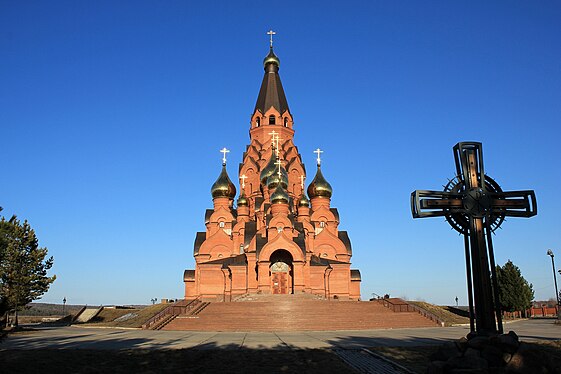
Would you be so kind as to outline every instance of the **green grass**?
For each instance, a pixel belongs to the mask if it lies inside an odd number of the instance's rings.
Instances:
[[[450,326],[458,324],[468,324],[470,318],[453,313],[445,307],[443,307],[419,301],[407,301],[410,303],[424,309],[429,312],[433,314],[443,321],[446,326]]]

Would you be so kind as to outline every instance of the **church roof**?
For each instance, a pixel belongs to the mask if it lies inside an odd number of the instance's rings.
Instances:
[[[202,244],[206,239],[206,233],[204,232],[197,232],[196,235],[196,237],[194,245],[194,254],[197,255]]]
[[[265,72],[254,111],[259,110],[263,115],[272,105],[281,115],[286,111],[290,112],[282,84],[278,73],[279,67],[279,62],[278,58],[271,58],[271,56],[275,56],[271,47],[269,55],[265,59]]]
[[[349,236],[348,235],[347,231],[339,231],[338,234],[339,239],[342,241],[346,248],[349,255],[352,255],[352,248]]]
[[[222,258],[206,262],[203,264],[222,264],[222,268],[224,269],[230,266],[247,266],[247,260],[245,254],[240,254],[240,255],[229,257]]]
[[[359,270],[357,269],[351,269],[351,280],[357,281],[361,281],[361,275]]]
[[[184,273],[184,281],[195,281],[195,270],[185,270]]]

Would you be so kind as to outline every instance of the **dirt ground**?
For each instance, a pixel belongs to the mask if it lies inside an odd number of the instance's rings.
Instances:
[[[372,347],[368,349],[401,365],[416,373],[425,373],[430,362],[429,358],[431,354],[437,351],[438,346],[411,346],[409,347]],[[544,340],[533,342],[523,342],[524,358],[529,365],[537,367],[543,364],[548,367],[551,373],[561,373],[561,340],[555,341],[549,341]]]
[[[326,350],[315,349],[311,350],[204,350],[184,349],[182,350],[134,350],[114,351],[92,350],[40,350],[26,351],[20,350],[0,351],[0,367],[3,373],[166,373],[306,373],[316,374],[354,373],[354,370],[341,361],[336,355]]]
[[[162,310],[169,306],[169,304],[156,304],[140,309],[119,309],[105,308],[95,317],[85,325],[116,327],[141,328],[142,324]],[[117,318],[126,316],[127,315],[131,315],[129,319],[115,321]]]
[[[436,352],[439,346],[411,346],[409,347],[372,347],[367,349],[377,354],[385,357],[403,366],[416,373],[425,373],[430,362],[429,359],[430,355]]]

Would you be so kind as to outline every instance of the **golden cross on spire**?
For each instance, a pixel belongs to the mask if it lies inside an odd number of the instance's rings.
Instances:
[[[275,33],[272,29],[268,31],[267,34],[270,35],[270,48],[274,47],[273,46],[273,35],[277,34],[276,33],[276,31]]]
[[[318,148],[313,152],[317,154],[317,165],[320,166],[321,161],[320,154],[324,152]]]
[[[245,179],[249,178],[244,174],[243,173],[240,177],[240,178],[242,181],[242,189],[245,189]]]
[[[226,154],[230,152],[229,150],[224,147],[220,152],[223,153],[223,158],[222,160],[224,166],[226,163]]]

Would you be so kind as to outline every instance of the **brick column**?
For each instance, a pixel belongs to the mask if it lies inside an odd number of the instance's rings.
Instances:
[[[256,258],[256,254],[253,252],[249,252],[251,253],[246,253],[247,261],[248,262],[247,269],[248,269],[247,274],[247,293],[256,293],[258,289],[258,285],[256,267],[257,262]]]
[[[270,261],[261,261],[263,262],[258,262],[258,290],[262,292],[262,293],[269,294],[271,293],[270,284],[271,282],[269,272]]]
[[[298,261],[300,262],[293,262],[293,275],[294,293],[300,293],[304,292],[305,285],[304,272],[304,264],[306,264],[302,261]]]
[[[231,301],[231,292],[232,280],[230,277],[231,274],[229,269],[222,269],[222,272],[224,276],[224,297],[223,301]]]

